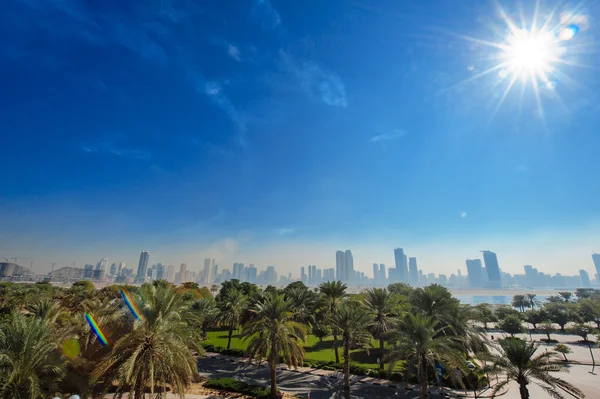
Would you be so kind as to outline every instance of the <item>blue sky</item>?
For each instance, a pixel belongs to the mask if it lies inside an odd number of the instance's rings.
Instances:
[[[368,272],[373,262],[391,263],[396,245],[418,257],[425,271],[442,272],[464,268],[464,259],[483,249],[495,250],[505,271],[520,272],[525,263],[553,272],[592,267],[590,251],[600,249],[598,171],[598,86],[598,51],[593,42],[599,31],[591,19],[565,47],[564,60],[550,85],[539,90],[540,104],[530,84],[519,80],[503,99],[508,80],[495,72],[472,78],[498,64],[498,50],[464,37],[503,42],[508,30],[494,2],[432,0],[427,2],[338,0],[326,1],[157,1],[9,0],[0,16],[0,145],[4,167],[0,169],[0,257],[19,256],[35,258],[40,270],[49,269],[49,262],[95,263],[100,256],[134,265],[141,249],[151,250],[154,262],[199,264],[208,255],[224,265],[239,261],[294,271],[304,264],[333,267],[335,249],[353,249],[358,268]],[[563,4],[558,12],[571,11],[583,16],[598,15],[598,5],[585,4],[577,9]],[[541,1],[539,15],[554,22],[556,2]],[[505,12],[517,19],[519,3],[503,1]],[[524,2],[521,8],[528,22],[534,13],[534,5]]]

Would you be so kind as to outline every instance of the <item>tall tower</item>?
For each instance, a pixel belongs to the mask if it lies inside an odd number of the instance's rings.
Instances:
[[[135,280],[135,283],[140,284],[144,283],[146,278],[148,261],[149,259],[149,252],[147,251],[142,251],[140,256],[137,273]]]
[[[487,250],[482,251],[486,269],[488,276],[488,280],[491,288],[501,288],[502,285],[501,280],[500,270],[496,253]]]
[[[594,253],[592,255],[593,262],[596,270],[596,283],[599,284],[600,284],[600,254]]]
[[[186,263],[182,263],[180,266],[180,277],[181,283],[183,283],[188,282],[188,278],[187,265]]]
[[[417,261],[416,257],[410,257],[409,260],[409,269],[410,283],[414,285],[418,284],[418,270]]]
[[[345,266],[345,259],[344,252],[340,250],[336,251],[336,262],[335,279],[339,281],[346,281]]]
[[[353,258],[352,254],[350,250],[346,250],[344,254],[345,272],[346,281],[350,281],[354,279],[354,278],[355,272],[354,274]]]
[[[373,266],[373,279],[375,284],[380,284],[381,280],[379,273],[379,265],[376,263],[374,263]]]
[[[397,268],[397,274],[400,282],[404,283],[408,283],[408,266],[406,260],[406,256],[404,252],[403,248],[396,248],[394,251],[396,270]]]

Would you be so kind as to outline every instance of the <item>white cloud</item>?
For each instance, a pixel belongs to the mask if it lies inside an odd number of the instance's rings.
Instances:
[[[294,229],[290,228],[281,228],[276,230],[276,234],[280,236],[283,236],[291,234],[294,232]]]
[[[460,213],[460,217],[464,219],[465,218],[467,217],[467,212],[464,211]]]
[[[204,91],[206,95],[211,96],[215,96],[220,94],[222,89],[221,85],[217,82],[211,81],[207,82],[206,82]]]
[[[405,131],[400,129],[396,129],[386,133],[382,134],[371,137],[369,141],[372,143],[375,143],[386,140],[391,140],[400,138],[406,135]]]
[[[241,54],[239,48],[231,44],[228,44],[228,55],[232,58],[237,61],[241,61]]]
[[[281,27],[281,18],[279,14],[275,8],[271,4],[268,0],[257,0],[254,2],[253,11],[254,17],[261,22],[262,27],[266,29],[275,29]]]
[[[280,55],[282,68],[293,75],[300,87],[307,95],[313,99],[332,106],[347,107],[347,99],[344,85],[341,78],[335,73],[324,68],[312,61],[299,60],[281,50]]]

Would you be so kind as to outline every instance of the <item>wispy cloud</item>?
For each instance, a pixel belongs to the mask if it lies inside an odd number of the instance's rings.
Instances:
[[[225,112],[229,117],[236,127],[238,132],[237,136],[235,138],[237,144],[241,147],[245,147],[248,145],[246,136],[247,126],[247,121],[244,115],[241,114],[228,96],[224,93],[222,85],[218,82],[214,81],[209,81],[205,83],[204,94],[208,96],[214,104]]]
[[[233,59],[239,62],[240,60],[241,62],[241,53],[238,47],[235,46],[231,44],[228,44],[227,51],[228,51],[228,55]]]
[[[281,18],[279,14],[275,8],[271,4],[269,0],[255,0],[252,10],[252,14],[255,19],[260,22],[261,26],[265,29],[275,29],[281,27]]]
[[[401,138],[405,136],[406,132],[400,129],[396,129],[389,132],[373,136],[368,140],[372,143],[377,143],[381,141],[392,140]]]
[[[344,85],[340,77],[335,73],[324,68],[312,61],[298,60],[288,53],[281,51],[280,54],[281,64],[284,71],[290,72],[298,82],[300,88],[314,100],[319,101],[331,106],[346,107],[347,103],[346,93]]]
[[[281,228],[276,230],[276,234],[279,236],[283,236],[292,234],[294,231],[294,229],[292,228]]]
[[[459,216],[461,217],[459,218],[463,218],[463,219],[467,217],[467,212],[463,211],[464,212],[461,212]]]
[[[116,146],[113,142],[105,141],[94,145],[86,144],[81,144],[81,149],[84,153],[91,154],[106,154],[133,160],[147,160],[151,158],[151,154],[145,150],[137,148],[131,148]]]

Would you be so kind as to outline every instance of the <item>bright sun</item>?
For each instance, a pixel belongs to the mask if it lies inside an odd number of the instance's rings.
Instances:
[[[503,47],[504,53],[504,57],[507,63],[507,68],[513,76],[517,76],[521,78],[536,77],[543,77],[552,72],[552,65],[558,58],[560,54],[560,48],[554,36],[548,32],[534,32],[523,29],[519,29],[512,33]]]
[[[462,39],[473,42],[478,46],[487,47],[491,52],[482,51],[487,68],[480,68],[472,64],[467,67],[472,73],[470,77],[441,91],[448,91],[466,83],[474,81],[488,75],[493,77],[492,89],[497,100],[491,119],[493,118],[511,90],[518,82],[522,88],[521,93],[520,108],[526,87],[532,87],[539,114],[544,122],[542,97],[547,96],[561,100],[556,88],[557,82],[577,84],[565,71],[567,66],[584,66],[573,61],[573,52],[587,47],[582,42],[574,46],[572,42],[580,32],[588,28],[588,19],[578,7],[571,11],[565,10],[558,13],[559,4],[552,11],[546,12],[540,10],[540,0],[536,0],[531,21],[527,22],[522,9],[517,16],[509,16],[503,7],[497,4],[497,10],[505,25],[506,36],[494,38],[498,40],[488,40],[478,37],[453,35]]]

